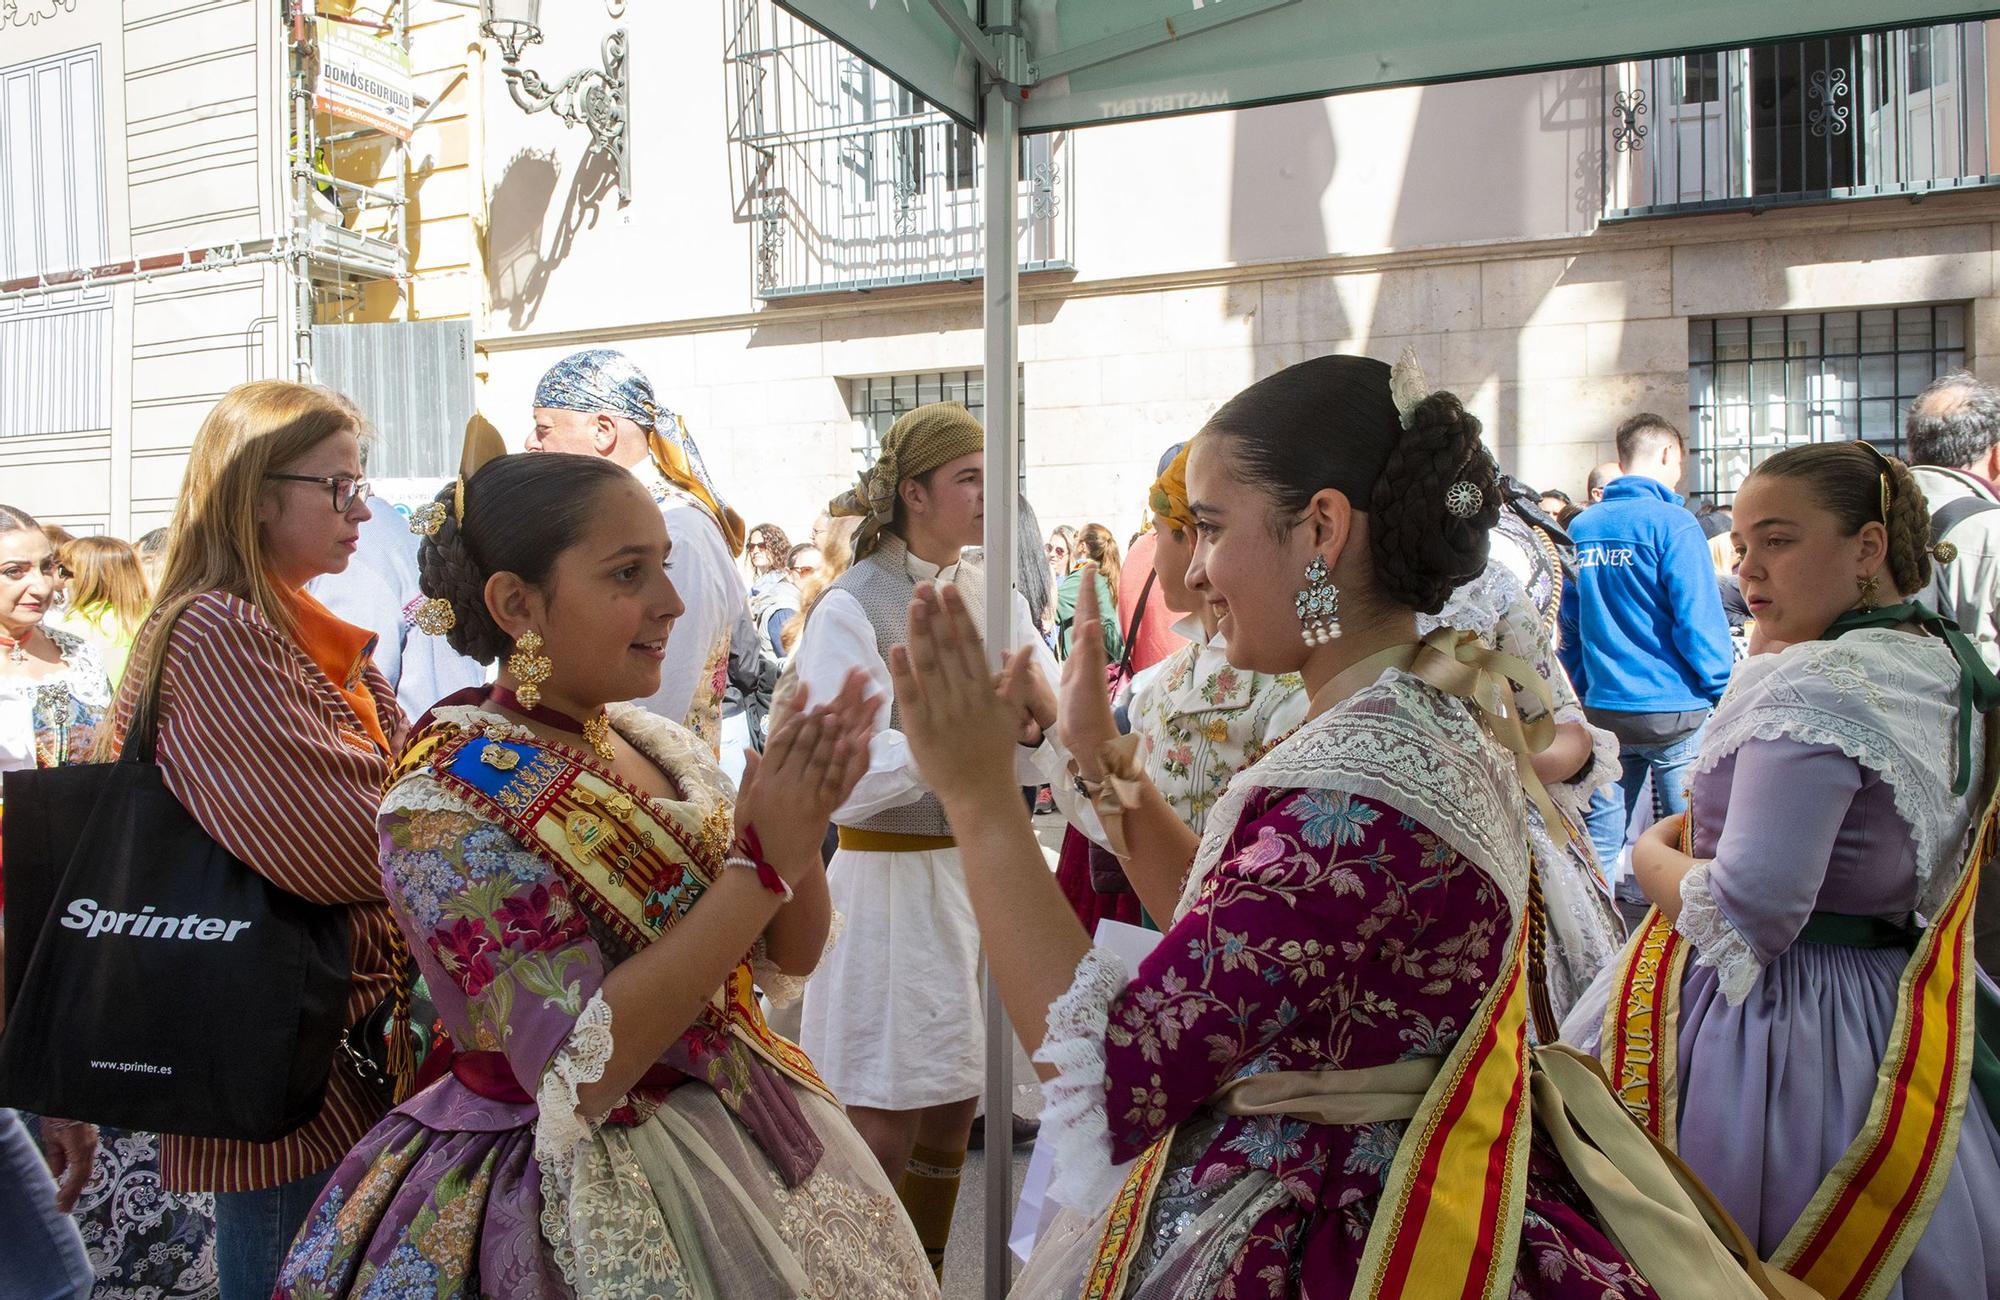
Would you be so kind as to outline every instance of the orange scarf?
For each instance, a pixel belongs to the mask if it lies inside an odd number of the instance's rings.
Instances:
[[[369,690],[364,677],[377,637],[372,633],[341,620],[303,589],[291,594],[291,607],[299,646],[340,691],[366,731],[386,755],[394,752],[383,728],[374,694]]]

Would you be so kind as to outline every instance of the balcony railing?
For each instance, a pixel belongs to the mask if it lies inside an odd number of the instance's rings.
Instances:
[[[730,132],[737,220],[748,228],[755,292],[765,298],[977,277],[983,268],[981,182],[984,154],[974,134],[861,60],[764,0],[725,0],[730,6]],[[1024,139],[1016,168],[1020,191],[1016,254],[1023,272],[1071,267],[1074,226],[1068,200],[1070,159],[1066,135]]]
[[[1608,65],[1602,79],[1603,210],[1607,219],[1923,193],[2000,183],[2000,142],[1993,137],[1988,95],[1989,55],[2000,55],[2000,25],[1966,21]]]

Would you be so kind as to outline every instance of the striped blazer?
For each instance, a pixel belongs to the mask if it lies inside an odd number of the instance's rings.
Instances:
[[[390,918],[379,873],[376,816],[392,757],[379,749],[339,690],[309,656],[246,600],[217,590],[196,598],[172,628],[161,672],[160,719],[155,753],[168,788],[218,843],[281,888],[317,904],[346,904],[350,931],[351,986],[345,1007],[352,1025],[388,996],[394,981]],[[305,1126],[270,1144],[166,1135],[162,1142],[161,1179],[169,1190],[231,1192],[268,1188],[329,1169],[369,1130],[380,1114],[345,1058],[337,1053],[322,1112]],[[393,690],[370,662],[363,673],[392,746],[400,747],[407,728]],[[129,678],[118,702],[117,729],[122,737],[136,703],[135,683]]]

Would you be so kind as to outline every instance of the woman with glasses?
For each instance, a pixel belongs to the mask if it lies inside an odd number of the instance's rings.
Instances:
[[[371,661],[373,636],[335,617],[304,589],[312,579],[347,568],[370,510],[361,469],[362,414],[345,398],[325,388],[265,380],[231,389],[204,419],[191,452],[154,613],[139,636],[117,699],[112,749],[141,707],[158,711],[156,755],[168,788],[220,845],[278,887],[312,903],[345,907],[350,939],[346,1023],[358,1026],[387,999],[406,960],[387,909],[378,863],[375,810],[406,727],[393,691]],[[274,1143],[166,1135],[161,1150],[161,1182],[169,1191],[214,1193],[221,1300],[265,1300],[273,1291],[279,1262],[331,1170],[392,1102],[346,1052],[335,1052],[320,1113]],[[363,1035],[359,1052],[381,1053],[380,1037]]]
[[[764,523],[754,527],[746,537],[746,557],[753,573],[753,590],[773,576],[783,574],[791,548],[787,535],[774,524]]]

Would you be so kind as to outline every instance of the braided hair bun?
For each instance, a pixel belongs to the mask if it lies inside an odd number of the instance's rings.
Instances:
[[[1927,500],[1907,465],[1898,458],[1886,457],[1892,492],[1892,502],[1887,526],[1889,541],[1887,560],[1898,591],[1907,596],[1923,592],[1931,582],[1933,566],[1931,515]]]
[[[425,596],[450,602],[455,624],[445,635],[453,649],[483,664],[494,662],[512,646],[512,638],[497,625],[485,601],[485,587],[492,574],[509,572],[538,587],[548,581],[558,556],[580,539],[602,492],[613,485],[634,481],[621,466],[595,456],[517,454],[494,458],[463,483],[463,522],[455,517],[458,484],[448,484],[433,498],[444,514],[440,526],[419,545],[419,584]]]
[[[1498,522],[1502,501],[1498,468],[1482,442],[1480,421],[1465,410],[1455,393],[1441,391],[1430,394],[1415,408],[1408,431],[1396,442],[1367,502],[1376,586],[1383,598],[1426,614],[1436,614],[1455,589],[1479,574],[1487,563],[1490,531]],[[1472,498],[1464,484],[1477,494],[1477,502],[1464,514]]]
[[[1497,468],[1481,442],[1481,425],[1451,392],[1436,392],[1421,400],[1406,432],[1390,389],[1391,368],[1380,360],[1332,354],[1299,363],[1254,384],[1226,403],[1204,428],[1233,439],[1231,468],[1238,479],[1274,497],[1279,519],[1295,519],[1321,489],[1335,488],[1368,517],[1376,592],[1387,603],[1435,614],[1454,589],[1480,572],[1486,563],[1488,534],[1497,522],[1502,502]]]

